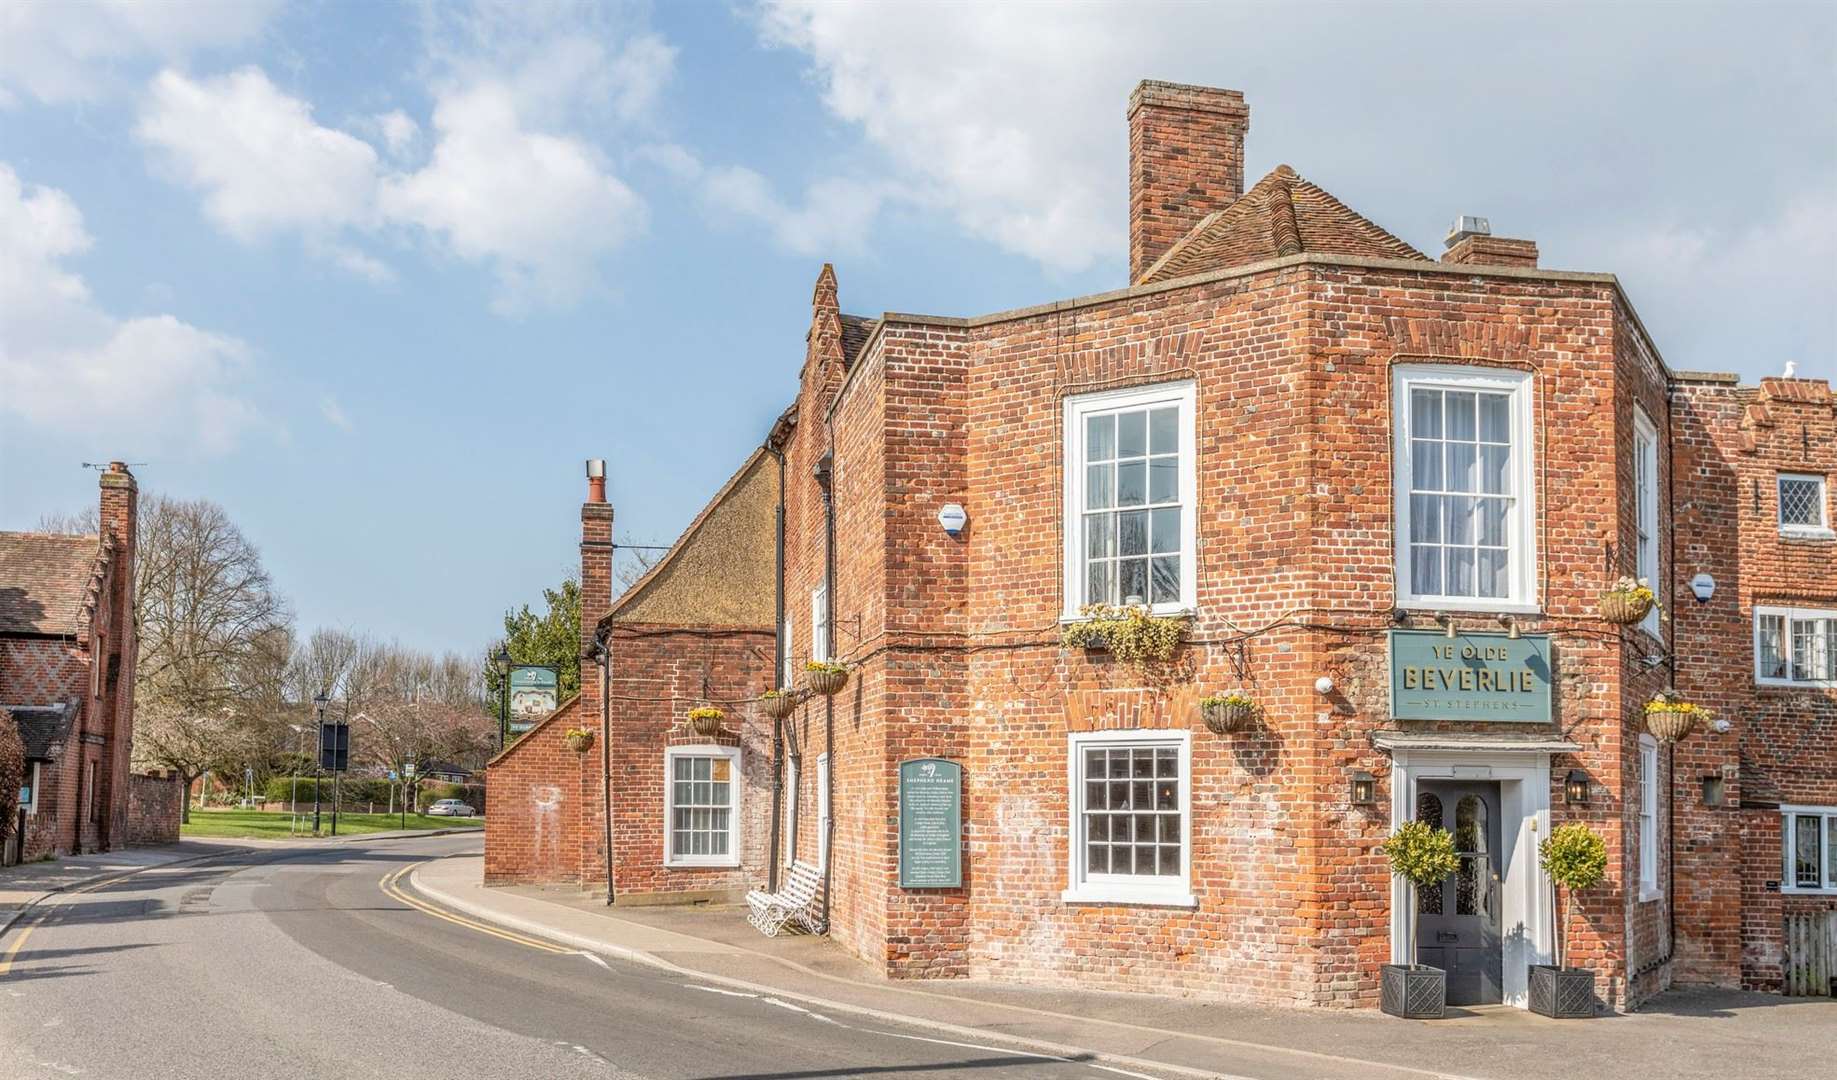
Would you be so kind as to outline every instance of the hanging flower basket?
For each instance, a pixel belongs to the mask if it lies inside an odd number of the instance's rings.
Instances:
[[[847,665],[839,663],[819,661],[812,661],[806,664],[806,676],[810,689],[815,693],[827,696],[832,696],[841,691],[846,684],[849,672]]]
[[[706,706],[692,709],[687,713],[687,720],[695,734],[706,737],[711,737],[720,733],[725,714],[723,710],[715,707]]]
[[[795,711],[797,700],[795,692],[788,690],[767,690],[759,699],[762,709],[769,718],[776,719],[783,719]]]
[[[1645,619],[1656,603],[1656,596],[1646,580],[1623,577],[1617,581],[1610,590],[1601,594],[1598,606],[1600,616],[1606,621],[1619,625],[1634,625]]]
[[[565,736],[568,747],[576,753],[584,753],[592,747],[595,737],[593,732],[585,729],[572,728],[567,731]]]
[[[1256,706],[1250,698],[1241,694],[1233,693],[1224,695],[1210,695],[1201,699],[1200,705],[1203,718],[1208,729],[1218,735],[1248,730],[1255,718]]]
[[[1662,742],[1669,743],[1680,741],[1695,731],[1698,725],[1709,720],[1711,713],[1709,709],[1683,700],[1677,697],[1662,694],[1646,704],[1645,709],[1646,730],[1655,738]]]

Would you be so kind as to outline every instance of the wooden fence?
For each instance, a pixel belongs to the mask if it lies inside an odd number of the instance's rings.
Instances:
[[[1837,980],[1837,911],[1818,912],[1786,915],[1784,919],[1785,938],[1784,993],[1793,996],[1827,996],[1833,994],[1833,982]]]

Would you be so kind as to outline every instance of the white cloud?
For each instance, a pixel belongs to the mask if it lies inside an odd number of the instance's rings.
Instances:
[[[135,131],[179,182],[204,192],[205,213],[228,234],[248,242],[290,229],[321,233],[372,223],[378,174],[378,155],[367,142],[316,123],[308,104],[279,90],[260,69],[249,67],[215,79],[195,80],[170,69],[153,79]]]
[[[425,56],[422,77],[434,105],[425,125],[400,108],[356,119],[350,125],[381,147],[316,119],[310,104],[281,90],[257,67],[203,80],[169,69],[154,79],[135,131],[170,178],[201,193],[205,215],[226,233],[248,243],[285,233],[299,238],[308,254],[370,281],[391,282],[395,272],[366,246],[418,239],[467,263],[487,266],[499,283],[493,306],[503,312],[570,305],[599,284],[601,262],[645,227],[644,201],[616,175],[597,137],[619,134],[595,123],[633,124],[650,114],[673,70],[676,51],[655,34],[622,31],[612,13],[574,4],[479,0],[471,5],[437,5],[424,9]]]
[[[865,238],[873,220],[884,203],[898,193],[890,184],[833,177],[815,182],[806,191],[801,205],[793,206],[780,199],[765,178],[754,170],[739,166],[726,166],[707,170],[703,177],[703,195],[707,202],[721,210],[755,220],[765,225],[779,246],[800,255],[854,255],[866,250]]]
[[[120,319],[97,306],[81,277],[62,264],[92,246],[75,203],[59,189],[23,184],[11,166],[0,162],[0,409],[37,428],[82,434],[114,446],[192,445],[213,453],[228,450],[260,417],[243,395],[250,355],[246,345],[234,338],[196,328],[168,314]]]
[[[501,310],[567,305],[595,282],[597,260],[643,228],[644,208],[638,196],[607,170],[599,153],[583,139],[527,131],[521,127],[511,92],[500,85],[484,85],[441,99],[432,118],[437,141],[432,160],[421,171],[385,180],[379,204],[389,219],[416,224],[435,234],[460,258],[492,264],[503,286],[497,304]]]
[[[150,3],[139,0],[83,0],[79,2],[40,2],[14,0],[0,5],[0,106],[22,94],[47,104],[95,100],[121,91],[141,80],[140,66],[147,62],[180,63],[194,53],[241,44],[255,38],[279,7],[279,0],[188,0],[184,3]]]
[[[320,408],[321,414],[328,423],[344,431],[351,431],[354,427],[354,423],[342,406],[332,395],[326,395],[321,399]]]

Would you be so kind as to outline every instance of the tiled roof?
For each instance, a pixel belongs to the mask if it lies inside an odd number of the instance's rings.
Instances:
[[[841,338],[844,366],[851,367],[879,322],[878,319],[846,314],[839,315],[841,326]]]
[[[1291,168],[1282,164],[1227,208],[1208,215],[1143,274],[1140,284],[1153,283],[1304,252],[1379,258],[1431,261],[1428,257],[1346,206],[1329,193],[1301,177]]]
[[[100,537],[36,533],[0,532],[0,634],[19,633],[76,635],[93,604],[92,587],[98,587],[103,551]]]
[[[75,710],[67,703],[47,706],[0,706],[0,722],[4,722],[8,713],[17,725],[24,746],[26,759],[50,760],[59,752],[69,733],[70,720]]]

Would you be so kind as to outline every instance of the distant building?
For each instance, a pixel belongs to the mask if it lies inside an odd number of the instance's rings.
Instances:
[[[1551,962],[1559,918],[1536,848],[1554,825],[1584,821],[1607,841],[1607,879],[1566,902],[1570,961],[1591,968],[1610,1007],[1631,1007],[1673,984],[1784,986],[1786,920],[1837,911],[1837,535],[1831,528],[1837,409],[1826,381],[1682,374],[1668,368],[1615,276],[1541,268],[1536,245],[1464,216],[1432,259],[1284,165],[1245,187],[1247,106],[1238,92],[1144,82],[1129,101],[1130,283],[1116,292],[973,316],[843,315],[831,267],[817,277],[796,402],[646,581],[606,612],[611,508],[583,510],[583,648],[602,634],[613,652],[607,725],[600,725],[597,681],[489,766],[488,880],[598,883],[606,868],[601,749],[570,750],[567,728],[610,735],[613,875],[621,903],[734,895],[806,862],[822,877],[816,921],[838,945],[897,977],[985,976],[1064,985],[1338,1007],[1375,1006],[1380,964],[1418,961],[1447,969],[1450,1002],[1526,1004],[1529,968]],[[961,885],[901,886],[901,764],[931,757],[962,766]],[[1061,637],[1093,604],[1137,606],[1184,622],[1177,662],[1150,673]],[[1378,845],[1412,818],[1449,828],[1461,850],[1460,870],[1416,898],[1391,876]],[[770,686],[805,686],[804,663],[833,658],[850,666],[841,694],[805,696],[782,722],[747,704]],[[1667,745],[1646,706],[1671,685],[1720,720]],[[1663,611],[1610,623],[1600,597],[1621,576],[1648,579]],[[1198,698],[1233,690],[1255,702],[1247,725],[1205,717]],[[693,735],[686,714],[699,704],[727,710],[716,735]],[[1426,929],[1406,946],[1412,904]]]
[[[22,794],[23,858],[106,850],[129,843],[129,772],[133,731],[135,659],[134,566],[137,531],[137,484],[125,465],[115,461],[100,475],[100,534],[83,536],[0,531],[0,705],[18,726],[26,748],[27,774]]]

